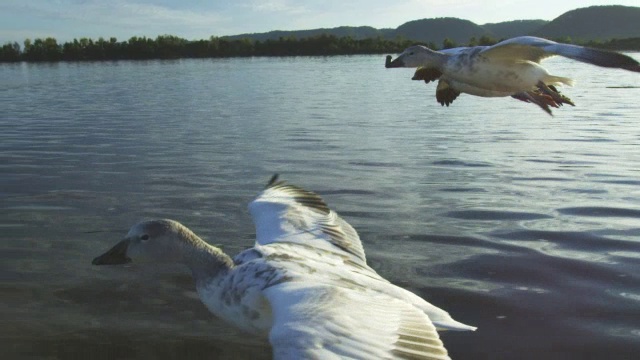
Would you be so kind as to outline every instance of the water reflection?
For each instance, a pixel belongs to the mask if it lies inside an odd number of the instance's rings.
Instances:
[[[630,358],[638,352],[637,291],[639,287],[637,246],[640,240],[640,172],[637,88],[613,89],[607,87],[633,87],[637,80],[627,74],[551,59],[547,66],[580,79],[577,86],[565,91],[578,105],[557,110],[553,118],[527,104],[504,99],[482,99],[463,95],[449,108],[438,106],[431,96],[435,88],[409,81],[412,71],[386,71],[377,55],[328,58],[244,59],[2,65],[0,96],[0,169],[2,282],[0,294],[4,300],[2,340],[10,355],[26,357],[155,358],[270,358],[264,343],[241,334],[211,316],[195,296],[189,275],[181,267],[92,268],[89,261],[125,233],[131,224],[143,218],[168,217],[177,219],[232,255],[251,245],[254,229],[245,206],[275,171],[293,182],[317,191],[360,231],[370,264],[385,277],[445,308],[462,321],[479,326],[475,334],[446,333],[442,336],[453,358],[536,359]]]

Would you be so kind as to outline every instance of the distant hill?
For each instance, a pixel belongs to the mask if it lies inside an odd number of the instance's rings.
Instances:
[[[388,39],[395,39],[399,37],[418,42],[431,43],[441,46],[446,37],[460,45],[467,44],[472,37],[478,38],[485,36],[498,40],[523,35],[533,35],[553,39],[570,38],[574,41],[586,42],[591,40],[606,41],[614,38],[618,39],[640,37],[640,7],[633,7],[613,5],[611,6],[595,6],[573,10],[565,13],[551,21],[539,20],[519,20],[479,25],[467,20],[456,18],[439,18],[423,19],[406,22],[395,29],[378,29],[367,26],[354,27],[346,26],[333,28],[290,31],[280,30],[263,33],[243,34],[222,37],[231,40],[246,38],[261,41],[292,37],[300,39],[326,34],[341,37],[349,36],[357,40],[380,37]]]
[[[431,42],[440,45],[445,38],[448,38],[459,44],[466,44],[471,37],[491,36],[490,32],[482,27],[470,21],[456,18],[436,18],[434,19],[424,19],[411,21],[403,24],[395,30],[394,36],[401,36],[407,39],[428,43]]]
[[[615,38],[623,38],[640,37],[640,7],[616,6],[595,6],[573,10],[563,14],[531,34],[538,36],[549,38],[558,38],[569,37],[573,40],[585,41],[588,40],[607,40]]]
[[[191,41],[170,35],[159,36],[155,39],[134,36],[130,40],[118,42],[114,37],[107,41],[101,38],[96,41],[84,38],[59,45],[54,37],[26,39],[22,48],[17,42],[0,45],[0,62],[16,62],[122,60],[238,57],[253,56],[313,56],[392,53],[401,51],[410,45],[420,42],[436,48],[463,46],[471,43],[486,45],[503,39],[521,35],[534,35],[561,41],[614,50],[640,50],[640,7],[612,6],[595,6],[570,11],[549,22],[542,20],[521,20],[481,25],[460,18],[440,18],[409,21],[395,29],[378,29],[367,26],[354,27],[346,26],[328,29],[316,29],[296,31],[273,31],[265,33],[245,34]]]
[[[340,26],[342,27],[330,28],[324,28],[305,30],[295,30],[291,31],[283,30],[277,30],[264,33],[260,33],[242,34],[222,37],[231,40],[246,38],[258,41],[264,41],[269,39],[274,40],[281,38],[294,37],[298,39],[306,38],[324,34],[331,35],[338,37],[344,37],[349,36],[357,40],[368,38],[373,38],[386,35],[396,30],[393,29],[378,29],[367,26],[354,27],[346,26]]]
[[[533,33],[549,22],[545,20],[516,20],[497,23],[488,23],[481,26],[487,30],[497,39],[505,39],[520,36],[529,35]]]

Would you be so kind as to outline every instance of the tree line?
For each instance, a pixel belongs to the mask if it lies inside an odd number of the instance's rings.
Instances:
[[[397,53],[416,42],[402,38],[386,39],[382,37],[359,39],[324,34],[316,36],[298,39],[294,37],[282,37],[276,40],[254,41],[248,38],[233,40],[211,36],[208,40],[188,40],[170,35],[163,35],[155,38],[133,37],[126,41],[118,41],[114,36],[107,40],[101,37],[97,40],[83,38],[59,44],[55,38],[25,39],[22,46],[16,42],[4,44],[0,49],[0,62],[32,62],[123,60],[238,57],[261,56],[314,56]],[[588,42],[583,45],[612,49],[640,49],[640,38],[618,40],[614,39],[607,42]],[[472,37],[467,44],[457,44],[449,38],[445,39],[440,47],[433,43],[423,44],[433,49],[449,48],[459,46],[489,45],[496,44],[499,40],[486,36],[478,38]],[[571,44],[571,38],[558,39]]]
[[[213,36],[207,40],[199,40],[191,41],[170,35],[163,35],[155,38],[133,37],[126,41],[118,41],[114,36],[107,40],[103,38],[96,40],[83,38],[59,44],[55,38],[25,40],[22,47],[16,42],[4,44],[0,50],[0,62],[25,61],[29,62],[50,61],[132,60],[155,59],[204,58],[239,57],[258,56],[275,56],[373,54],[401,51],[413,43],[407,40],[398,39],[392,40],[381,38],[354,39],[350,37],[338,37],[331,35],[323,35],[307,38],[297,39],[292,37],[280,38],[276,40],[256,41],[249,39],[230,40]]]

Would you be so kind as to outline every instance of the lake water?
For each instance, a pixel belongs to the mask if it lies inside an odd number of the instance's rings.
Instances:
[[[0,347],[6,358],[190,358],[270,358],[269,347],[212,317],[198,300],[186,268],[149,266],[93,267],[90,260],[117,242],[136,221],[166,216],[180,221],[232,255],[252,245],[255,232],[246,206],[276,171],[288,181],[320,193],[361,235],[370,263],[380,274],[450,312],[457,320],[479,327],[475,333],[440,333],[454,359],[634,359],[640,352],[640,87],[640,75],[626,71],[603,69],[558,58],[544,62],[553,74],[576,78],[576,87],[562,89],[578,106],[555,109],[553,118],[534,106],[510,98],[486,99],[462,95],[448,108],[435,103],[435,85],[410,80],[412,69],[384,69],[384,56],[315,57],[0,65],[0,253],[2,258]]]

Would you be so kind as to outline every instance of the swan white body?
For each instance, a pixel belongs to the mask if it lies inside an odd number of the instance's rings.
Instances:
[[[122,263],[140,258],[158,262],[167,261],[184,263],[191,269],[199,296],[210,311],[246,332],[269,338],[275,359],[343,358],[366,359],[414,358],[419,359],[450,359],[436,330],[475,330],[475,328],[453,320],[449,314],[412,293],[388,282],[367,265],[365,254],[357,232],[325,204],[317,194],[273,179],[267,187],[249,206],[256,228],[256,242],[254,247],[242,252],[232,259],[218,249],[207,244],[184,226],[172,220],[159,220],[144,222],[134,226],[123,241],[92,262],[97,265]]]
[[[548,86],[563,85],[573,85],[573,79],[552,75],[539,63],[545,58],[557,55],[598,66],[623,69],[640,73],[640,64],[632,58],[623,54],[568,44],[563,44],[535,37],[524,36],[506,40],[492,46],[463,47],[436,51],[418,45],[409,47],[393,61],[387,60],[386,67],[416,67],[422,70],[425,75],[413,78],[428,82],[437,80],[446,83],[442,86],[454,92],[445,98],[445,102],[438,100],[441,104],[450,104],[461,92],[483,97],[515,96],[519,98],[524,94],[532,95],[539,94],[547,95],[554,100],[553,106],[569,102],[555,91],[549,90]]]

